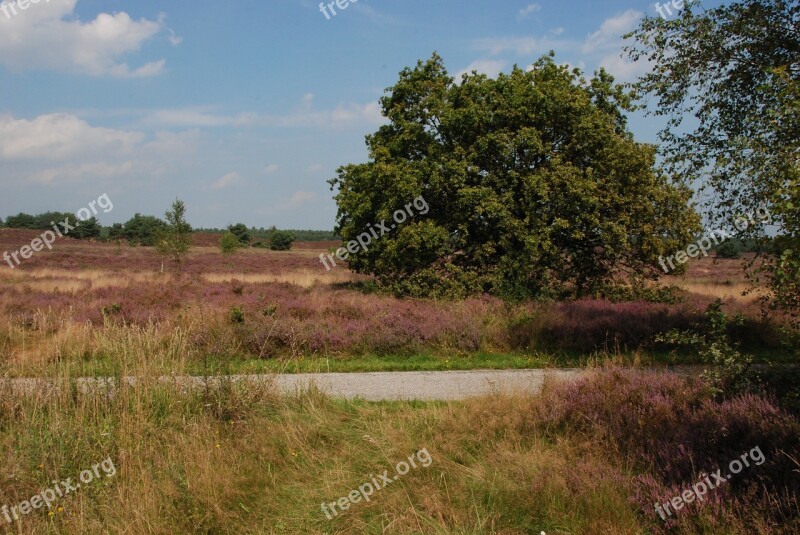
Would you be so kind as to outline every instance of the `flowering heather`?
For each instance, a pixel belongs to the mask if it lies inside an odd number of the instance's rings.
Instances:
[[[797,463],[800,458],[800,423],[760,396],[747,395],[716,402],[702,383],[670,374],[659,374],[617,369],[598,371],[576,383],[554,387],[534,411],[532,427],[552,433],[566,432],[603,441],[644,474],[637,481],[636,500],[646,514],[652,514],[653,504],[675,495],[689,482],[697,480],[700,472],[714,470],[753,447],[760,446],[767,462],[737,475],[705,501],[692,507],[754,507],[769,511],[773,521],[780,522],[799,514],[796,497],[800,492],[800,474]]]
[[[598,351],[634,350],[649,346],[657,333],[675,328],[684,329],[700,319],[710,297],[693,295],[687,302],[676,305],[595,300],[509,305],[488,296],[459,302],[401,299],[356,291],[346,283],[367,279],[340,269],[327,274],[319,265],[316,250],[277,252],[254,249],[240,251],[230,258],[211,248],[195,247],[180,268],[158,256],[152,248],[64,240],[57,249],[41,252],[19,269],[0,271],[0,318],[5,317],[14,325],[24,324],[42,310],[81,325],[87,322],[101,330],[107,321],[145,327],[152,322],[169,324],[192,337],[195,356],[203,357],[209,353],[268,358],[303,355],[405,355],[417,353],[460,354],[480,351],[525,353],[536,350],[562,350],[586,353]],[[766,347],[772,332],[767,324],[750,319],[746,329],[736,335],[757,347]],[[28,239],[27,231],[0,230],[0,247]],[[238,322],[230,322],[231,309],[239,310]],[[218,333],[212,344],[205,333],[211,329]]]

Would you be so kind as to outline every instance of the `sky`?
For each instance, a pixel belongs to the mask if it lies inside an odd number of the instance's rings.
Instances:
[[[438,52],[452,76],[474,70],[493,76],[517,65],[525,68],[552,49],[558,60],[592,73],[602,65],[621,81],[631,81],[648,69],[645,63],[632,64],[621,58],[622,34],[636,27],[642,15],[658,16],[653,3],[631,0],[494,1],[454,0],[364,0],[321,13],[319,0],[163,0],[41,0],[31,3],[0,10],[0,216],[54,210],[74,213],[105,193],[113,202],[113,210],[98,213],[102,224],[126,221],[136,213],[162,216],[176,197],[186,201],[189,222],[196,227],[223,227],[240,221],[248,226],[331,230],[337,210],[328,183],[339,166],[368,160],[364,138],[383,124],[378,101],[402,69]],[[639,141],[655,142],[658,129],[652,118],[632,117],[630,126]]]

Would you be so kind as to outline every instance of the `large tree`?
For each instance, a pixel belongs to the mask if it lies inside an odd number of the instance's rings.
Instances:
[[[480,291],[513,298],[563,294],[586,295],[636,277],[656,277],[658,256],[685,248],[698,228],[698,217],[688,204],[690,190],[676,186],[655,168],[655,147],[635,142],[626,125],[625,112],[630,108],[630,97],[603,71],[587,82],[578,70],[556,65],[551,56],[541,58],[528,70],[517,68],[494,79],[472,72],[457,82],[449,76],[439,55],[401,72],[399,80],[380,101],[388,123],[367,138],[370,159],[367,163],[342,166],[331,183],[338,206],[336,230],[345,241],[353,240],[384,220],[391,224],[393,213],[421,195],[430,208],[348,257],[354,271],[378,275],[380,282],[412,295],[462,295]]]
[[[627,51],[632,60],[650,60],[653,69],[639,80],[637,87],[643,98],[654,97],[648,108],[651,114],[668,117],[667,125],[660,134],[666,171],[687,183],[697,185],[711,224],[732,228],[738,214],[754,211],[761,204],[768,207],[779,230],[779,237],[769,243],[772,247],[764,267],[774,295],[773,306],[795,314],[800,313],[800,217],[800,183],[798,179],[800,158],[800,3],[771,0],[743,0],[708,10],[689,2],[679,16],[671,20],[654,17],[645,18],[638,29],[627,36],[633,40]],[[756,236],[764,227],[753,226],[741,233],[743,237]]]

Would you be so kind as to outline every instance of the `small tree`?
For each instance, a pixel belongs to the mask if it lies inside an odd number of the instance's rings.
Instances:
[[[222,237],[220,243],[220,249],[222,253],[226,255],[230,255],[236,252],[236,250],[240,247],[241,243],[240,241],[232,231],[226,231]]]
[[[242,246],[249,246],[250,240],[250,234],[249,230],[247,226],[241,223],[236,223],[238,224],[228,226],[228,230],[235,236]]]
[[[289,231],[276,230],[271,232],[270,245],[270,250],[286,251],[290,250],[295,237],[293,233]]]
[[[171,209],[165,213],[165,218],[167,222],[166,228],[158,232],[158,236],[156,247],[160,254],[171,257],[176,263],[180,264],[182,258],[189,250],[191,243],[191,236],[192,229],[185,218],[186,209],[183,201],[176,199],[173,203]]]

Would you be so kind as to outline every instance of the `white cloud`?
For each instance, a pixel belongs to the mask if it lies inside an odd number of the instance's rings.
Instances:
[[[91,126],[76,116],[63,114],[40,115],[32,120],[18,119],[8,116],[0,116],[0,156],[4,159],[62,159],[71,157],[113,152],[129,153],[132,149],[143,141],[145,136],[139,132],[131,132]]]
[[[473,48],[494,55],[498,55],[504,53],[511,53],[521,56],[541,55],[553,50],[558,50],[562,52],[568,51],[574,48],[574,44],[568,41],[555,40],[548,38],[522,37],[504,37],[502,38],[489,38],[479,39],[473,42]]]
[[[34,173],[29,177],[29,181],[34,183],[49,184],[55,183],[56,179],[60,182],[78,182],[86,178],[108,178],[127,174],[134,170],[134,164],[131,160],[117,164],[103,162],[98,162],[78,164],[70,164],[58,167],[45,169]]]
[[[304,191],[297,191],[292,195],[288,201],[288,206],[294,208],[295,208],[308,203],[315,199],[316,195],[312,192]]]
[[[323,170],[324,166],[322,164],[316,163],[318,164],[313,164],[309,166],[306,168],[306,172],[311,173],[317,173]]]
[[[174,30],[170,29],[169,30],[169,34],[168,39],[170,43],[174,46],[176,46],[182,43],[183,39],[175,34]]]
[[[533,3],[521,9],[518,13],[518,19],[522,19],[526,17],[535,12],[538,12],[542,9],[540,5]]]
[[[260,114],[253,112],[246,112],[230,114],[218,112],[214,106],[203,106],[130,112],[142,115],[140,122],[142,126],[167,128],[180,127],[261,127],[294,128],[308,127],[319,128],[333,128],[353,126],[372,126],[384,123],[385,119],[381,114],[380,104],[376,101],[365,104],[339,104],[335,108],[324,110],[315,110],[313,104],[313,94],[305,94],[296,108],[284,114]]]
[[[582,52],[586,54],[601,54],[598,63],[612,74],[616,78],[621,81],[631,81],[640,75],[648,71],[651,65],[647,60],[641,60],[634,63],[623,58],[623,51],[624,41],[622,36],[636,28],[643,16],[641,12],[634,10],[628,10],[623,13],[605,20],[597,31],[587,36],[581,47]]]
[[[375,125],[384,123],[379,102],[372,102],[365,104],[339,104],[335,108],[326,110],[314,110],[314,95],[310,93],[303,96],[300,106],[295,110],[284,115],[267,115],[259,117],[258,123],[265,126],[288,127],[339,127],[357,124]]]
[[[503,60],[489,60],[486,59],[482,60],[473,61],[466,69],[458,72],[455,76],[455,80],[460,80],[463,74],[471,74],[473,70],[493,78],[500,74],[504,70],[507,65],[507,62]]]
[[[605,20],[597,31],[589,35],[584,42],[582,46],[582,52],[587,53],[595,52],[611,48],[620,48],[622,41],[622,35],[634,29],[638,24],[639,20],[643,17],[643,13],[635,10],[628,10],[623,13]]]
[[[151,126],[184,127],[212,127],[235,126],[246,126],[255,123],[258,116],[254,113],[245,113],[226,115],[214,113],[212,107],[198,107],[167,109],[158,110],[147,112],[142,122],[146,125]]]
[[[606,55],[600,60],[600,64],[619,81],[630,82],[649,71],[651,66],[650,62],[643,59],[636,62],[631,62],[623,58],[620,51]]]
[[[242,178],[240,174],[236,172],[229,172],[220,178],[211,185],[211,189],[218,190],[223,189],[241,182]]]
[[[125,55],[139,52],[143,44],[164,29],[163,16],[156,20],[141,19],[136,21],[124,12],[98,14],[94,20],[82,22],[75,13],[76,0],[51,0],[30,5],[25,11],[16,6],[17,14],[7,18],[2,14],[0,38],[0,64],[15,70],[36,69],[46,69],[98,76],[110,76],[126,78],[156,76],[164,71],[165,59],[145,63],[138,67],[131,67],[121,59]]]
[[[263,170],[265,174],[269,175],[274,174],[279,171],[280,168],[279,165],[272,163],[274,164],[269,164],[265,166]]]
[[[142,132],[94,126],[73,115],[63,114],[46,114],[29,120],[0,115],[0,163],[14,169],[13,174],[7,175],[7,180],[16,183],[42,183],[49,184],[55,181],[79,182],[84,180],[122,176],[141,181],[143,177],[158,178],[165,177],[168,169],[194,157],[200,141],[200,132],[193,130],[178,132],[159,131],[149,136]]]

